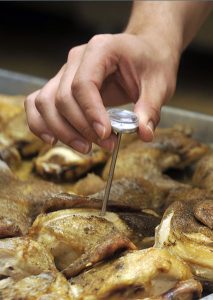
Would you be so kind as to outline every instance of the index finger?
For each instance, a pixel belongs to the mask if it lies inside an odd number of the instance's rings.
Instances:
[[[75,99],[81,108],[86,118],[91,126],[93,127],[97,134],[101,139],[105,139],[109,137],[111,133],[111,127],[109,118],[105,108],[100,94],[100,90],[103,82],[106,77],[111,74],[116,70],[118,62],[118,58],[113,48],[112,38],[111,35],[99,35],[101,36],[96,36],[89,42],[85,51],[81,62],[77,70],[73,80],[72,87],[72,93]]]

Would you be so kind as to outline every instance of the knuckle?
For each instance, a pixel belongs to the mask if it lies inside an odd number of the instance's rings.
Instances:
[[[69,98],[70,98],[68,94],[67,93],[59,92],[58,92],[56,96],[55,103],[56,108],[60,110],[62,108],[66,107],[69,102]]]
[[[78,47],[71,48],[68,54],[68,61],[75,59],[78,54],[79,54],[81,47],[82,46],[76,46]]]
[[[49,102],[49,98],[44,94],[45,95],[41,94],[35,99],[35,105],[38,110],[38,111],[42,111],[44,108]]]
[[[97,34],[99,35],[94,35],[90,40],[88,44],[88,46],[95,47],[99,46],[100,47],[104,47],[112,42],[112,35],[110,34]]]
[[[74,79],[71,86],[72,93],[74,96],[75,97],[79,98],[77,97],[81,96],[81,92],[85,87],[86,85],[87,87],[87,81],[84,80],[79,78],[74,78]]]

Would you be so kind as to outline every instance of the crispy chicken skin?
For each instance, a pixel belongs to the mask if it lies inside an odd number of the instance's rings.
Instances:
[[[21,157],[17,149],[13,146],[12,146],[2,143],[1,138],[0,136],[0,160],[2,160],[8,164],[8,165],[11,169],[15,170],[20,167],[21,163]]]
[[[48,199],[53,195],[63,191],[62,187],[56,186],[52,183],[43,182],[38,180],[28,181],[22,181],[17,178],[11,171],[4,161],[0,161],[0,237],[7,237],[25,235],[36,216],[41,212],[46,201]]]
[[[101,177],[93,173],[88,173],[87,176],[79,180],[75,183],[71,189],[71,191],[79,195],[87,196],[90,195],[95,194],[95,193],[100,191],[103,189],[104,189],[106,183],[105,182]]]
[[[95,145],[90,155],[82,155],[61,144],[49,147],[31,133],[27,125],[23,103],[25,97],[0,95],[0,269],[0,299],[11,300],[59,299],[64,300],[129,300],[133,299],[168,300],[188,300],[201,295],[201,284],[194,279],[192,273],[205,283],[213,283],[213,201],[212,184],[213,152],[208,152],[208,147],[194,140],[189,130],[183,127],[156,129],[154,141],[148,144],[139,140],[136,134],[122,136],[122,138],[106,215],[100,217],[100,210],[110,163],[109,154]],[[194,189],[188,185],[173,180],[164,173],[170,169],[183,169],[200,159],[193,175],[193,185],[202,189]],[[38,178],[37,174],[43,178],[66,183],[66,188],[62,185],[47,182]],[[155,248],[140,250],[153,244],[155,229],[157,225]],[[21,162],[26,158],[30,158],[40,153],[34,161]],[[81,179],[90,170],[98,174],[92,173]],[[101,178],[101,167],[106,163]],[[166,210],[160,225],[161,214]]]
[[[98,165],[105,163],[109,156],[109,154],[104,150],[95,145],[94,145],[91,153],[86,155],[81,154],[64,145],[60,144],[62,145],[57,145],[51,148],[48,147],[46,151],[42,151],[40,155],[35,159],[35,169],[38,174],[46,179],[50,179],[58,181],[72,181],[80,177],[93,168]]]
[[[70,279],[71,288],[77,299],[85,298],[96,294],[96,299],[123,300],[153,298],[158,299],[164,293],[175,287],[178,282],[184,280],[192,279],[192,275],[189,268],[185,263],[171,255],[168,251],[159,249],[150,248],[150,249],[128,252],[118,258],[111,259],[110,261],[100,264],[78,276]],[[201,291],[201,286],[197,283],[196,288],[197,294],[200,295]]]
[[[42,273],[38,275],[33,275],[22,279],[18,281],[14,281],[14,280],[10,278],[0,281],[0,296],[2,300],[37,300],[35,299],[44,300],[76,300],[72,295],[70,285],[64,277],[63,275],[57,272],[45,272],[47,273]]]
[[[10,120],[5,126],[3,133],[5,137],[9,140],[10,145],[12,145],[16,147],[19,151],[22,157],[31,157],[36,155],[42,148],[45,145],[43,141],[34,135],[30,130],[27,124],[26,117],[24,109],[23,110],[23,111]]]
[[[6,147],[13,147],[17,148],[20,153],[22,157],[30,157],[38,153],[43,146],[44,146],[44,142],[43,142],[33,134],[30,131],[27,124],[25,112],[24,107],[24,102],[25,96],[18,96],[0,95],[0,127],[1,131],[0,136],[0,144]]]
[[[166,211],[159,227],[156,232],[156,241],[155,246],[159,248],[166,248],[173,254],[180,257],[189,264],[194,275],[205,280],[213,281],[213,233],[212,229],[213,223],[213,211],[212,207],[213,199],[213,195],[208,191],[196,189],[190,189],[192,190],[175,191],[168,197],[170,198],[168,202],[173,202]]]
[[[37,275],[43,272],[52,271],[56,271],[54,262],[53,257],[47,249],[45,249],[43,245],[26,237],[20,237],[14,238],[4,239],[0,240],[0,278],[10,277],[15,280],[19,280],[25,277],[32,275]]]
[[[177,188],[188,188],[189,186],[175,181],[171,179],[164,177],[159,177],[158,180],[150,181],[152,180],[146,180],[142,178],[123,178],[118,180],[114,180],[112,183],[109,199],[114,203],[120,206],[126,206],[133,209],[137,210],[146,209],[151,209],[159,213],[164,205],[165,200],[170,191]],[[95,194],[91,195],[92,198],[103,199],[105,190],[104,188],[103,190]]]
[[[162,172],[163,172],[170,168],[183,168],[198,160],[208,151],[208,147],[202,144],[190,137],[185,133],[174,128],[172,129],[160,130],[156,135],[152,143],[144,143],[140,140],[136,140],[123,149],[120,150],[118,156],[114,176],[115,179],[119,179],[124,177],[133,178],[143,178],[147,179],[161,176]],[[109,171],[110,161],[109,159],[103,171],[103,179],[106,180]]]
[[[23,105],[25,97],[26,96],[12,96],[8,95],[0,94],[0,128],[1,130],[4,129],[5,124],[6,124],[14,117],[23,111]]]
[[[29,235],[32,238],[43,244],[46,248],[50,250],[54,257],[57,267],[61,270],[65,268],[64,274],[69,277],[79,273],[86,268],[93,265],[98,262],[111,255],[120,249],[136,249],[136,247],[128,238],[131,234],[131,230],[116,214],[108,212],[105,218],[100,217],[100,210],[82,209],[67,209],[45,215],[39,215],[31,228]]]
[[[212,190],[213,192],[213,151],[212,151],[199,160],[196,166],[195,171],[193,177],[193,182],[194,186],[205,189]]]

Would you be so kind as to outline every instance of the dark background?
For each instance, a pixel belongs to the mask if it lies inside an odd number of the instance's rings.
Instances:
[[[94,34],[107,32],[114,33],[122,31],[125,27],[131,10],[131,1],[73,1],[71,2],[0,2],[0,68],[2,68],[46,78],[53,76],[64,63],[66,59],[69,49],[76,45],[86,43]],[[177,90],[175,95],[170,105],[186,108],[192,110],[213,114],[213,16],[211,16],[202,28],[195,40],[184,53],[182,59],[179,72]]]

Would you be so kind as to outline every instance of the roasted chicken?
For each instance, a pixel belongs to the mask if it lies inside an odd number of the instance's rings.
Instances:
[[[13,169],[15,169],[21,165],[21,157],[19,152],[8,137],[5,136],[1,131],[0,136],[0,159],[4,161]]]
[[[5,124],[7,124],[10,120],[23,111],[23,105],[25,97],[20,95],[21,96],[16,96],[6,95],[0,94],[0,126],[1,132],[3,128],[4,129]]]
[[[165,171],[170,168],[183,168],[202,157],[207,152],[208,148],[207,146],[202,144],[190,137],[186,134],[174,128],[169,130],[167,129],[159,131],[152,143],[144,143],[140,140],[134,141],[125,148],[120,150],[118,156],[114,176],[115,179],[119,179],[124,177],[131,178],[141,178],[150,179],[158,178]],[[109,159],[103,171],[103,177],[105,181],[109,171],[110,161]]]
[[[17,115],[6,124],[3,132],[4,132],[5,137],[9,140],[10,144],[15,146],[19,151],[22,157],[31,157],[36,155],[44,146],[44,142],[34,135],[30,130],[27,125],[26,116],[25,117],[25,112],[24,110],[19,114]]]
[[[0,95],[0,127],[1,131],[0,138],[0,144],[9,147],[15,146],[23,157],[30,157],[38,153],[44,145],[42,141],[33,134],[30,131],[27,124],[24,107],[24,96],[12,96]]]
[[[213,151],[211,151],[211,152],[199,160],[196,166],[193,178],[193,182],[194,186],[206,189],[211,190],[213,191]]]
[[[11,171],[7,165],[7,164],[0,160],[0,237],[6,237],[24,235],[27,233],[30,226],[35,218],[42,210],[45,204],[46,200],[50,198],[51,196],[63,191],[61,187],[57,186],[52,183],[48,183],[40,180],[24,181],[19,180]]]
[[[192,275],[188,266],[180,260],[171,255],[169,251],[151,248],[150,249],[137,251],[128,252],[118,258],[115,258],[105,263],[100,264],[78,276],[70,279],[72,293],[73,293],[76,299],[90,299],[89,295],[93,300],[92,296],[95,295],[95,299],[125,300],[136,299],[184,299],[184,293],[188,294],[188,300],[196,292],[199,297],[201,293],[201,285],[197,282],[193,281],[193,289],[191,290],[187,288],[187,284],[182,290],[178,298],[173,297],[175,293],[171,290],[181,281],[192,279]],[[164,298],[160,296],[169,291],[170,296]],[[188,283],[190,286],[190,281]]]
[[[118,216],[114,213],[108,212],[104,218],[100,216],[100,210],[82,209],[67,209],[45,215],[39,215],[30,230],[29,236],[41,243],[48,249],[49,249],[54,257],[57,266],[60,270],[67,269],[63,272],[68,276],[72,276],[91,266],[109,256],[120,249],[136,249],[135,245],[128,239],[132,234],[131,228]]]
[[[2,300],[36,300],[36,299],[43,300],[76,300],[72,295],[70,285],[67,281],[63,276],[63,275],[57,272],[47,272],[42,274],[27,277],[20,280],[16,281],[10,278],[5,279],[0,281],[0,296]]]
[[[213,194],[204,190],[192,189],[182,191],[180,190],[172,192],[169,196],[167,203],[172,203],[168,208],[165,213],[158,229],[157,228],[155,246],[159,248],[166,248],[173,254],[183,259],[190,266],[193,273],[195,275],[199,278],[206,280],[213,281],[213,200]]]
[[[37,275],[43,272],[52,271],[56,271],[56,270],[53,258],[49,251],[41,244],[35,241],[31,240],[27,237],[20,237],[14,238],[4,239],[0,240],[0,278],[12,277],[15,281],[31,275]]]
[[[76,193],[76,194],[86,196],[94,194],[97,192],[101,191],[105,186],[106,182],[99,176],[93,173],[88,173],[86,177],[83,178],[78,180],[70,189],[70,191]],[[69,192],[69,189],[66,190]]]
[[[213,231],[212,152],[204,156],[209,151],[208,147],[194,140],[189,130],[182,127],[177,128],[157,129],[154,141],[148,144],[139,140],[136,134],[123,136],[121,143],[108,205],[108,211],[104,217],[99,216],[110,162],[108,153],[95,145],[91,154],[82,155],[61,144],[50,148],[31,133],[27,126],[22,97],[0,96],[0,238],[0,263],[0,299],[11,300],[23,299],[27,300],[44,299],[81,300],[129,300],[134,299],[171,300],[190,299],[194,296],[201,297],[201,285],[193,278],[192,273],[199,279],[209,284],[213,281]],[[170,169],[183,169],[196,161],[193,185],[206,190],[196,189],[172,179],[168,176]],[[47,179],[61,182],[57,184],[46,182],[38,178],[37,174]],[[155,229],[157,225],[155,248],[140,250],[153,245]],[[40,153],[35,160],[22,162],[23,159],[32,157]],[[160,215],[167,209],[160,224]],[[107,162],[104,170],[100,169]],[[91,170],[96,173],[87,174]]]
[[[164,205],[165,199],[171,190],[178,188],[188,188],[189,186],[175,181],[171,179],[164,177],[160,177],[154,181],[148,180],[141,178],[123,178],[119,180],[114,180],[111,189],[109,199],[115,204],[119,206],[125,206],[130,208],[134,210],[149,209],[159,212],[161,212]],[[105,190],[104,188],[103,190],[95,194],[91,195],[92,198],[103,199]]]
[[[94,146],[91,153],[87,155],[80,154],[64,145],[57,145],[41,153],[35,161],[35,169],[38,174],[45,178],[60,181],[62,180],[67,181],[73,180],[78,178],[96,166],[105,163],[109,155],[107,152],[97,146]]]

